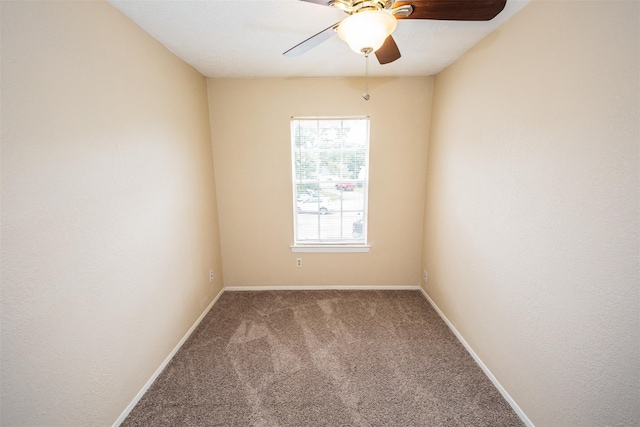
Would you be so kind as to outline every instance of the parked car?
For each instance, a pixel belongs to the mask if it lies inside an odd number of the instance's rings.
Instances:
[[[354,190],[356,186],[354,183],[348,182],[341,182],[335,184],[335,188],[342,191],[354,191]]]
[[[363,219],[360,219],[352,223],[352,233],[354,238],[359,238],[363,237]]]
[[[317,212],[323,215],[329,212],[330,198],[323,196],[316,195],[314,196],[310,196],[301,201],[297,201],[297,208],[298,212]]]
[[[308,189],[306,189],[298,192],[297,199],[298,202],[301,202],[307,199],[308,197],[313,196],[317,196],[317,194],[315,191]]]

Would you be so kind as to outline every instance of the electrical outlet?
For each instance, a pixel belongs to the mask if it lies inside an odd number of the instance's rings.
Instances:
[[[213,282],[214,278],[214,272],[212,268],[210,271],[209,269],[209,282]]]
[[[302,266],[302,258],[296,258],[296,267],[301,268]]]
[[[428,274],[426,270],[423,270],[423,275],[422,277],[424,282],[426,283],[428,279]]]

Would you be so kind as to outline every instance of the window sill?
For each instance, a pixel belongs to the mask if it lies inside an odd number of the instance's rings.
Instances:
[[[290,247],[292,252],[323,253],[354,253],[358,252],[360,253],[369,252],[371,245],[292,245]]]

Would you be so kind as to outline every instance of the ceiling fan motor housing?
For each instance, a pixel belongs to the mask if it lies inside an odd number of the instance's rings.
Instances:
[[[390,9],[396,1],[394,0],[330,0],[328,4],[330,6],[338,8],[350,14],[357,13],[366,10],[377,10]]]

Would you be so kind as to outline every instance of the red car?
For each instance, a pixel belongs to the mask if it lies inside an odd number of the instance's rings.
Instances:
[[[335,188],[342,191],[354,191],[354,190],[356,186],[354,183],[344,182],[340,183],[336,183],[335,185]]]

